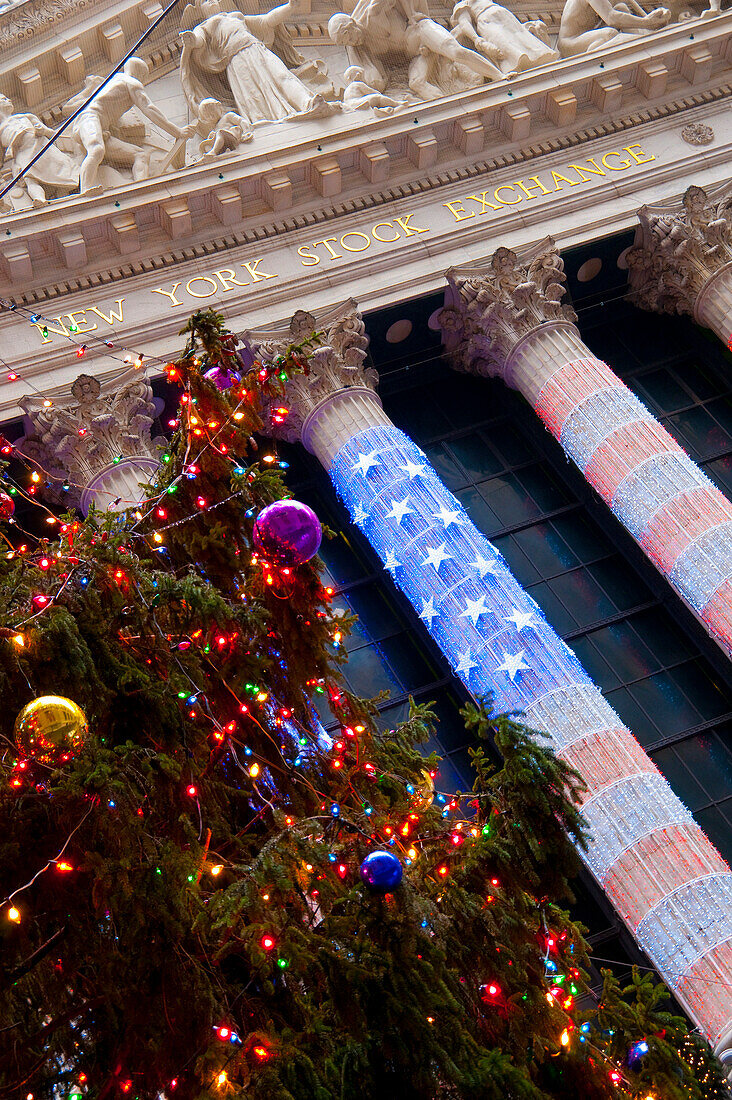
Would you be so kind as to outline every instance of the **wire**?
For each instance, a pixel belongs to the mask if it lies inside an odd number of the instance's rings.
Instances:
[[[66,120],[41,149],[0,192],[0,199],[12,189],[38,161],[105,87],[109,84],[130,58],[134,56],[141,45],[154,31],[180,0],[172,0],[165,9],[145,31],[109,74],[92,93],[87,101],[83,104]]]

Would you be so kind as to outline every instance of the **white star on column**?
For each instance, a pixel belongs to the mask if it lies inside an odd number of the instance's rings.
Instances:
[[[425,475],[427,471],[424,465],[412,463],[410,460],[407,460],[406,465],[399,467],[403,470],[407,472],[410,480],[412,480],[416,477]]]
[[[433,514],[434,518],[440,519],[447,529],[452,524],[459,524],[460,511],[456,510],[449,510],[444,505],[440,507],[439,512]]]
[[[511,621],[515,623],[517,631],[519,631],[528,626],[534,628],[535,626],[533,621],[534,613],[528,612],[522,612],[516,608],[511,616],[508,616],[506,621]]]
[[[423,600],[423,607],[418,618],[428,623],[429,628],[431,629],[433,617],[438,617],[439,613],[434,606],[434,597],[430,597],[429,600]]]
[[[352,520],[355,524],[360,525],[364,523],[368,515],[360,505],[358,505],[354,508]]]
[[[470,647],[463,653],[458,655],[458,662],[454,669],[458,673],[468,673],[474,668],[478,667],[477,662],[472,660],[471,656]]]
[[[481,615],[490,613],[489,609],[485,607],[485,595],[481,595],[479,599],[473,600],[469,598],[466,599],[466,610],[458,617],[465,618],[469,618],[475,627]]]
[[[379,465],[379,461],[377,457],[377,450],[374,450],[369,453],[360,455],[358,461],[354,463],[353,469],[358,469],[365,477],[371,468]]]
[[[389,571],[393,573],[401,564],[396,558],[392,550],[387,551],[386,559],[383,566]]]
[[[495,574],[496,566],[495,561],[485,559],[482,555],[478,554],[475,562],[469,564],[474,568],[478,571],[481,580],[486,574]]]
[[[432,564],[439,572],[440,565],[447,560],[452,560],[452,556],[445,552],[445,544],[443,541],[438,548],[428,548],[427,552],[427,556],[423,564]]]
[[[409,507],[408,502],[408,498],[406,498],[400,502],[392,500],[392,506],[390,511],[386,513],[386,518],[395,518],[400,524],[406,514],[413,514],[414,510]]]
[[[529,666],[524,662],[525,650],[521,649],[517,654],[509,654],[505,653],[503,663],[497,667],[497,671],[505,671],[509,676],[513,683],[519,670],[528,670]]]

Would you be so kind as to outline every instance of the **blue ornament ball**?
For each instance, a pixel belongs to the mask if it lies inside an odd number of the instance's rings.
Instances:
[[[403,875],[403,868],[398,858],[391,852],[383,850],[377,850],[370,853],[363,861],[360,866],[360,877],[367,887],[374,893],[385,893],[393,891],[401,882]]]

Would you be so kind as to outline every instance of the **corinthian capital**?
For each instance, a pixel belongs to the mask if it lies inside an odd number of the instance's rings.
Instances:
[[[60,485],[69,484],[67,500],[87,511],[93,501],[98,507],[126,507],[139,500],[138,483],[149,479],[159,464],[157,441],[151,438],[151,428],[156,414],[151,387],[146,377],[137,370],[132,370],[104,383],[91,375],[80,374],[71,385],[69,394],[48,405],[41,397],[29,396],[19,401],[32,428],[21,445],[22,452],[40,464]]]
[[[659,312],[694,313],[698,297],[712,277],[732,263],[732,185],[726,184],[708,193],[697,185],[689,187],[680,201],[662,205],[644,206],[639,212],[640,223],[633,246],[626,255],[633,301],[642,308]]]
[[[296,376],[287,383],[285,399],[290,411],[285,422],[273,428],[275,433],[289,442],[302,441],[304,423],[314,411],[334,394],[350,389],[367,389],[375,391],[378,376],[375,370],[363,366],[369,344],[363,321],[355,301],[350,300],[332,309],[315,315],[298,309],[288,324],[273,328],[263,328],[243,334],[261,358],[268,361],[285,354],[290,346],[304,341],[315,333],[318,339],[308,351],[308,366],[306,372]]]
[[[548,321],[572,322],[577,318],[571,307],[561,303],[566,278],[561,257],[552,239],[547,238],[537,245],[515,252],[503,247],[497,250],[488,265],[452,269],[447,272],[448,287],[444,307],[439,316],[445,346],[456,368],[488,376],[503,375],[514,348],[522,338]]]

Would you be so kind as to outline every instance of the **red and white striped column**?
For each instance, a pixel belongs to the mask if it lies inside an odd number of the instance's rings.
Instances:
[[[732,351],[732,184],[726,183],[708,191],[696,186],[689,187],[681,200],[642,208],[638,215],[640,223],[634,244],[627,254],[632,300],[642,308],[657,312],[690,314],[700,325],[711,328]]]
[[[552,242],[547,240],[521,257],[501,248],[487,269],[454,269],[447,274],[449,286],[441,319],[446,347],[456,367],[476,373],[499,376],[525,396],[568,455],[728,656],[732,656],[732,505],[607,365],[593,355],[580,337],[571,308],[560,303],[564,279],[562,260]]]

